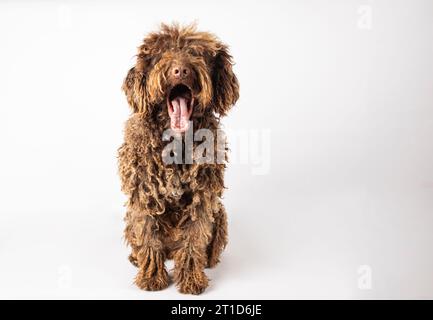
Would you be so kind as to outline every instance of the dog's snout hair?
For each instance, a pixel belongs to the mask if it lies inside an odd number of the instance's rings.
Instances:
[[[197,72],[194,68],[194,64],[190,62],[190,59],[186,58],[175,58],[168,63],[171,65],[167,69],[167,74],[165,75],[167,82],[168,88],[172,88],[174,86],[178,84],[183,84],[188,86],[189,88],[194,89],[196,94],[198,94],[201,87],[202,86],[197,77]]]
[[[179,80],[186,79],[192,76],[191,67],[187,62],[183,61],[176,61],[172,63],[172,66],[169,73],[172,78]]]
[[[171,50],[161,55],[159,60],[149,72],[146,86],[146,90],[149,97],[149,108],[164,101],[169,89],[175,85],[181,83],[186,85],[193,90],[198,102],[197,109],[203,109],[206,107],[210,107],[211,99],[213,92],[213,86],[210,72],[210,68],[203,57],[195,57],[189,54],[178,52],[174,52]]]

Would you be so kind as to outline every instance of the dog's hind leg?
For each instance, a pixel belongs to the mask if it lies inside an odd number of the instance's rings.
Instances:
[[[207,263],[207,267],[212,268],[219,263],[219,258],[222,252],[226,246],[228,241],[227,222],[227,217],[226,212],[224,206],[220,203],[220,210],[215,214],[214,218],[215,220],[213,226],[212,240],[211,241],[207,248],[207,255],[208,259]]]
[[[132,253],[129,255],[128,260],[136,267],[138,267],[138,263],[136,255],[137,251],[136,240],[134,233],[133,226],[132,212],[131,211],[127,211],[126,215],[124,220],[126,224],[126,227],[124,231],[124,238],[126,242],[132,249]]]
[[[161,238],[161,231],[156,217],[146,215],[136,220],[133,226],[135,241],[135,245],[133,246],[132,259],[136,261],[139,270],[135,280],[136,285],[140,288],[146,290],[154,291],[163,289],[167,287],[169,283],[169,279],[167,271],[165,267],[165,256],[164,247]]]

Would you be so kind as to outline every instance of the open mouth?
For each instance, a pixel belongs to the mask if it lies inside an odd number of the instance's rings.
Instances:
[[[189,120],[191,116],[193,109],[193,102],[194,100],[191,89],[187,86],[182,84],[178,84],[171,89],[167,98],[167,102],[168,112],[171,120],[170,121],[171,128],[177,132],[184,132],[188,130],[189,126]]]

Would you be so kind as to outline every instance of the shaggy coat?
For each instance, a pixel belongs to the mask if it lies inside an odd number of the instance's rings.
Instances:
[[[123,144],[119,150],[119,170],[123,192],[128,196],[127,204],[125,238],[132,250],[129,259],[139,269],[135,281],[138,287],[148,290],[161,290],[169,285],[169,277],[164,263],[166,259],[175,259],[174,280],[181,293],[200,294],[208,285],[208,279],[204,271],[204,267],[214,267],[219,261],[219,257],[227,243],[227,216],[221,200],[223,192],[225,163],[214,162],[185,164],[168,164],[163,161],[162,154],[169,141],[164,141],[162,132],[171,128],[182,136],[191,122],[194,131],[205,128],[217,135],[220,117],[225,115],[238,99],[239,89],[238,81],[232,70],[232,59],[226,46],[210,33],[197,31],[193,25],[185,27],[162,25],[160,31],[149,34],[138,49],[136,64],[129,71],[122,86],[133,113],[126,123]],[[227,153],[225,142],[222,146],[215,143],[216,153]]]

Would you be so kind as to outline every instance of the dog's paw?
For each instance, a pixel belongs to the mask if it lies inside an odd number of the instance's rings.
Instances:
[[[140,271],[137,276],[135,280],[135,284],[141,289],[149,291],[158,291],[167,288],[169,284],[169,277],[167,272],[164,268],[161,272],[160,270],[156,275],[149,277],[144,277],[142,272]]]
[[[131,254],[130,254],[128,258],[128,259],[133,266],[138,267],[138,262],[136,257]]]
[[[207,262],[206,268],[214,268],[220,261],[218,257],[215,257],[213,256],[209,258]]]
[[[197,295],[203,293],[208,286],[209,281],[207,277],[204,272],[200,272],[202,273],[187,273],[185,276],[177,285],[179,292],[186,294],[190,294]]]

